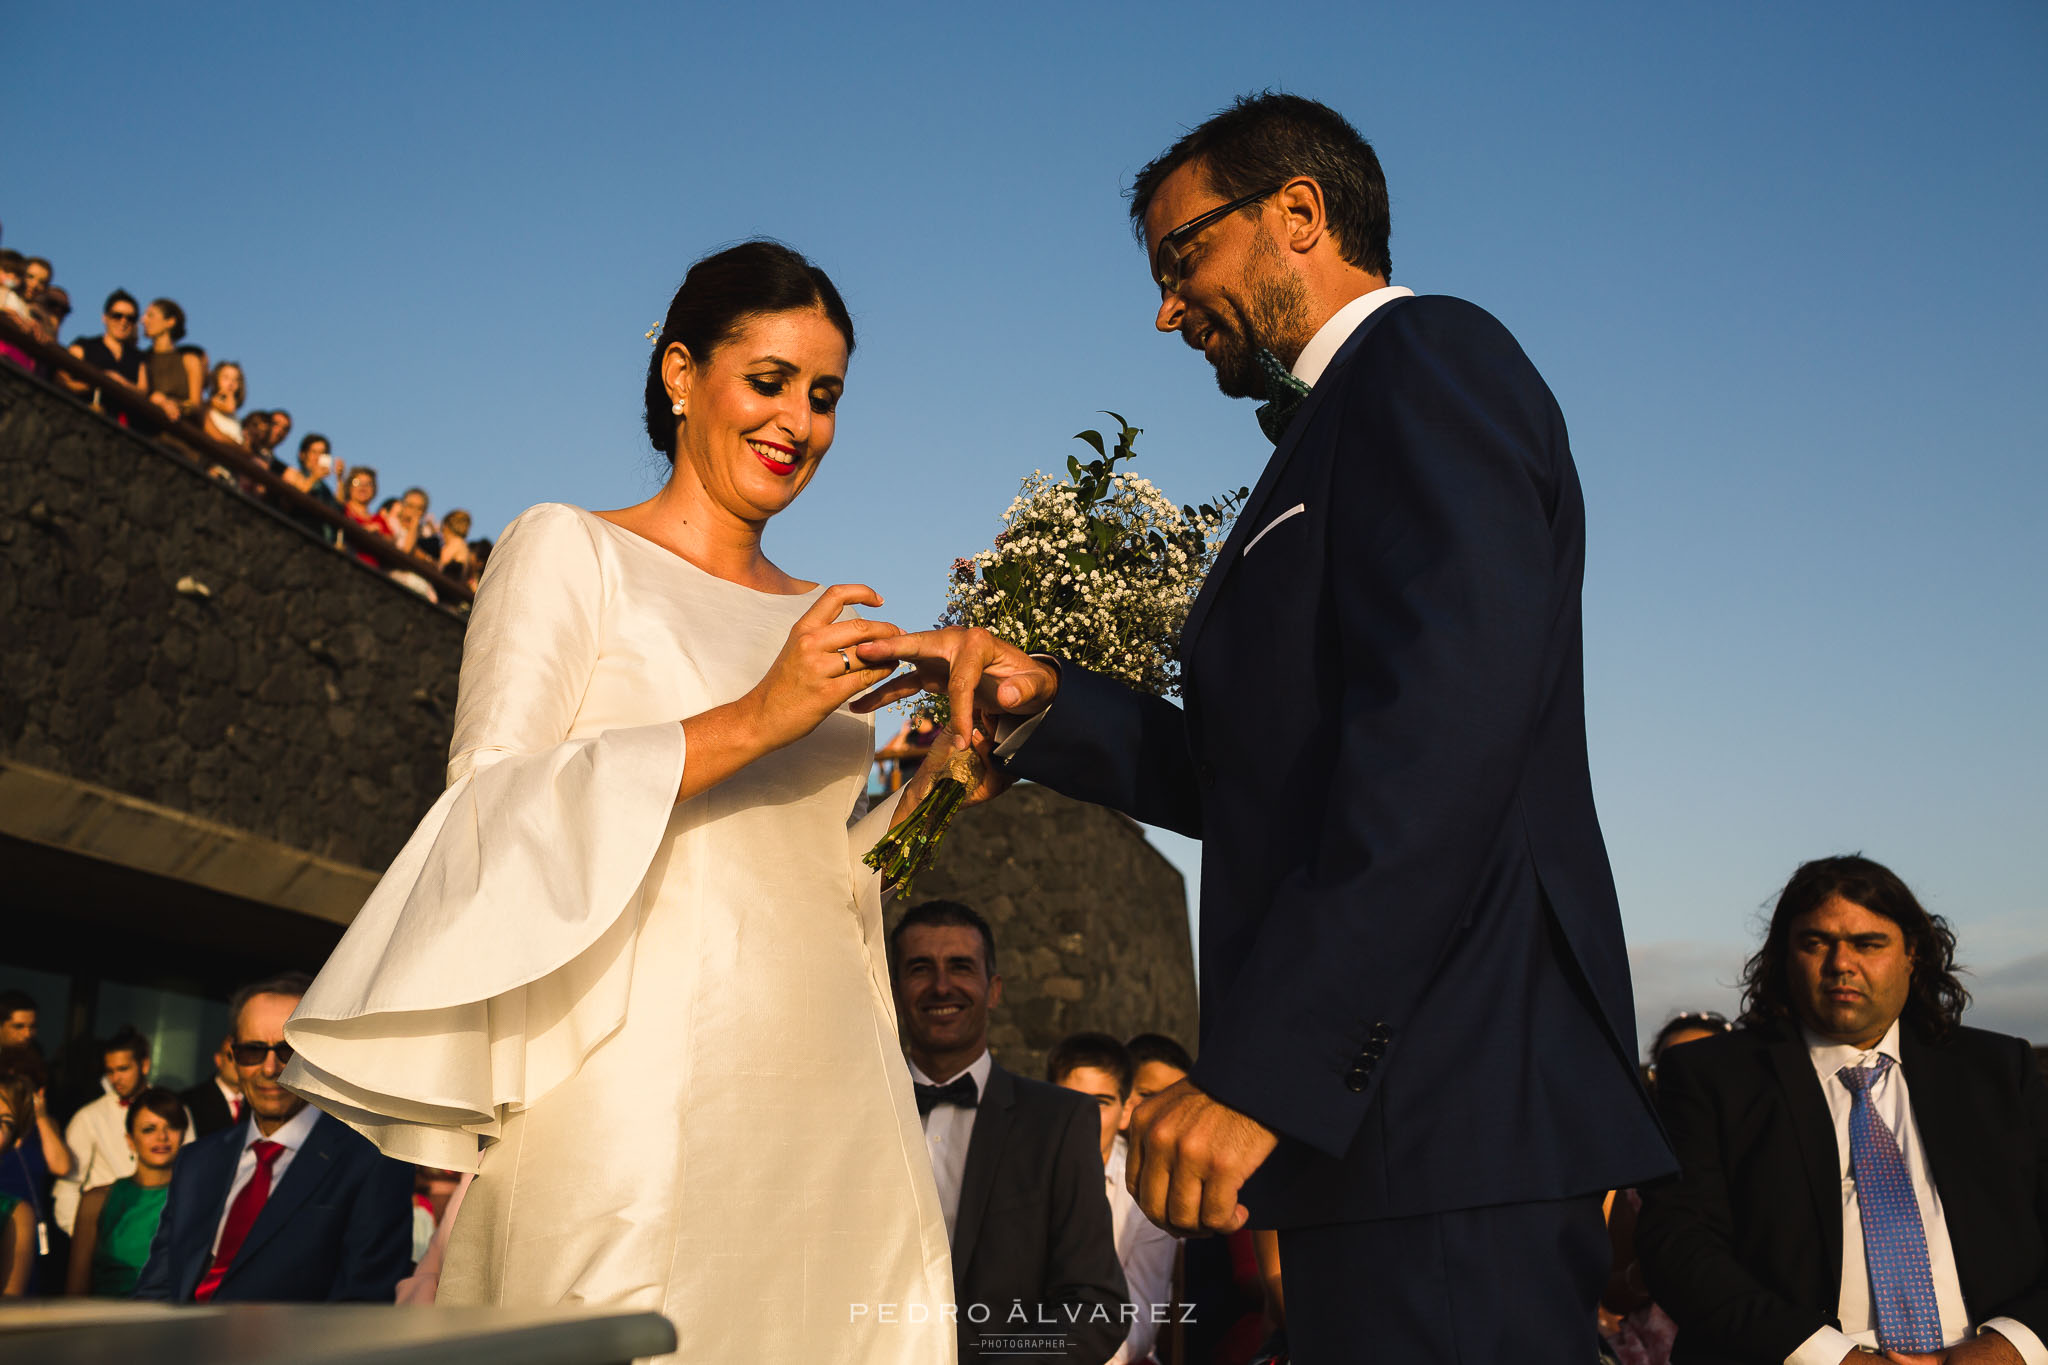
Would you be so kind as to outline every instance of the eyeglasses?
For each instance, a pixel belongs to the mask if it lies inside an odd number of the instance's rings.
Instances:
[[[139,314],[131,312],[110,312],[105,315],[110,321],[123,322],[135,322]]]
[[[1283,183],[1226,203],[1184,223],[1164,235],[1154,253],[1154,277],[1165,295],[1177,292],[1186,279],[1182,269],[1182,245],[1207,227],[1232,213],[1266,198],[1284,187]]]
[[[239,1068],[257,1068],[264,1065],[269,1054],[274,1051],[281,1065],[289,1063],[295,1054],[291,1044],[284,1042],[271,1043],[235,1041],[231,1049],[234,1060]]]

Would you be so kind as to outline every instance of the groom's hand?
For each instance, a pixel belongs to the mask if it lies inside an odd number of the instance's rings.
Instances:
[[[873,667],[909,662],[915,671],[889,681],[852,703],[855,711],[864,714],[924,690],[949,697],[952,730],[964,738],[971,736],[974,713],[1029,717],[1049,705],[1058,688],[1058,670],[981,628],[953,627],[899,635],[854,646],[859,659]]]
[[[1127,1186],[1145,1214],[1156,1224],[1182,1235],[1235,1232],[1245,1225],[1249,1213],[1237,1198],[1243,1184],[1277,1146],[1277,1135],[1250,1117],[1221,1104],[1184,1078],[1140,1105],[1131,1118],[1128,1143]]]

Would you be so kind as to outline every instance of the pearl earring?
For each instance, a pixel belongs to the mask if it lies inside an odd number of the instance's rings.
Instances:
[[[672,403],[672,413],[677,416],[682,416],[685,410],[685,406],[682,400],[679,398]]]

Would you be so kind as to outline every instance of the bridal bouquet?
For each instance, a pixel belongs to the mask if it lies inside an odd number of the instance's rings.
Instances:
[[[1140,431],[1114,412],[1119,429],[1113,447],[1092,429],[1075,436],[1097,453],[1091,462],[1069,456],[1065,480],[1035,470],[1002,516],[1002,528],[989,549],[955,561],[941,626],[979,626],[1030,653],[1053,654],[1152,694],[1169,697],[1179,691],[1178,639],[1187,615],[1247,489],[1199,506],[1176,507],[1148,480],[1116,466],[1134,458],[1133,441]],[[978,756],[962,748],[929,793],[863,859],[904,895],[912,879],[932,863],[944,832],[980,778]],[[926,693],[914,709],[942,724],[950,717],[947,697]]]

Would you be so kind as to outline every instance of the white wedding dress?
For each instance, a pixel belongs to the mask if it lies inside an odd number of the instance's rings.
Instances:
[[[401,1160],[478,1173],[456,1223],[438,1292],[441,1304],[610,1306],[663,1311],[678,1328],[681,1360],[927,1365],[953,1361],[952,1278],[944,1223],[895,1029],[876,878],[857,859],[880,835],[886,811],[852,824],[873,751],[872,722],[841,709],[809,735],[684,803],[674,800],[687,759],[681,719],[743,695],[765,672],[818,592],[785,597],[736,586],[581,508],[543,503],[515,520],[491,555],[467,633],[447,789],[386,873],[291,1020],[288,1084]]]

